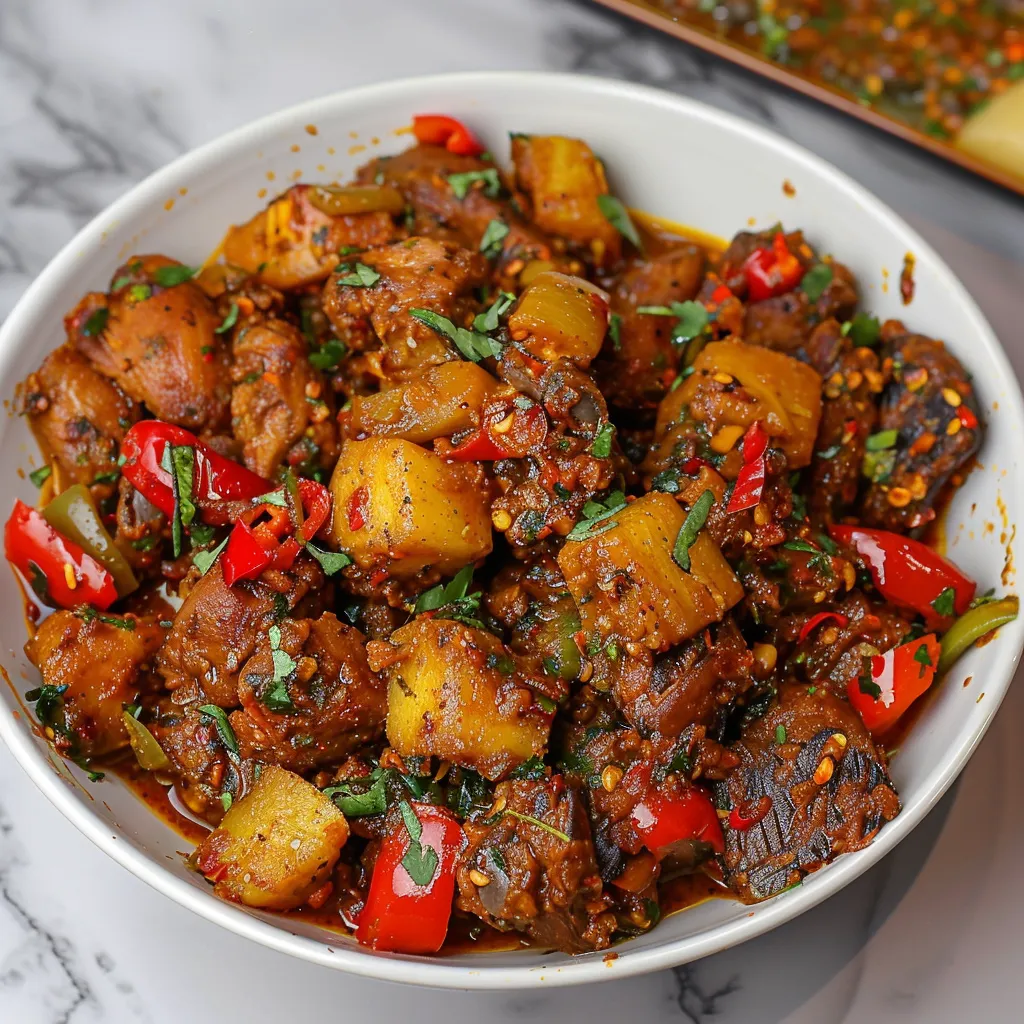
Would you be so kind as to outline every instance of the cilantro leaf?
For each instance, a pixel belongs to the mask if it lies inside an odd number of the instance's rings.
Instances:
[[[160,266],[153,273],[153,279],[160,286],[166,288],[174,287],[192,279],[198,272],[200,268],[177,264]]]
[[[337,284],[355,287],[371,287],[380,280],[381,275],[372,268],[361,262],[356,262],[353,272],[338,278]],[[342,266],[347,268],[347,264]]]
[[[329,787],[323,791],[339,808],[346,817],[361,817],[383,813],[387,808],[387,795],[386,782],[388,775],[388,770],[378,768],[368,776],[344,781]],[[372,780],[368,789],[360,788],[368,780]]]
[[[422,825],[411,805],[404,800],[398,805],[410,840],[410,845],[401,862],[415,884],[419,886],[428,886],[432,880],[438,865],[438,858],[434,849],[421,845]]]
[[[228,543],[229,538],[227,535],[216,547],[211,550],[203,550],[195,552],[192,559],[193,563],[200,571],[204,575],[208,572]]]
[[[500,319],[516,300],[515,295],[507,292],[500,292],[498,296],[488,309],[474,318],[473,325],[475,331],[485,333],[497,330],[500,325]]]
[[[497,169],[492,168],[480,171],[471,171],[449,175],[447,179],[456,198],[461,200],[465,198],[473,184],[477,182],[483,182],[483,193],[490,198],[496,198],[501,192],[501,181]]]
[[[82,329],[84,334],[88,337],[96,337],[103,333],[106,327],[109,317],[109,310],[106,308],[101,308],[94,311],[87,319]]]
[[[832,282],[834,274],[831,266],[825,263],[818,263],[809,269],[804,275],[800,285],[801,289],[810,301],[816,302]]]
[[[226,749],[233,754],[238,755],[239,749],[237,739],[224,709],[216,705],[206,704],[198,708],[200,714],[213,719],[222,742]]]
[[[613,345],[613,349],[617,352],[621,350],[621,337],[622,317],[616,313],[611,313],[609,318],[608,333]]]
[[[346,354],[347,348],[339,339],[331,337],[316,351],[310,353],[307,358],[310,365],[319,370],[323,371],[336,368]]]
[[[600,535],[617,526],[617,522],[610,518],[626,507],[625,497],[622,491],[614,491],[602,502],[589,500],[583,507],[581,517],[565,539],[572,541],[584,541]]]
[[[617,198],[609,194],[597,196],[597,204],[601,213],[605,218],[620,234],[634,245],[639,251],[643,251],[642,243],[638,232],[624,204]]]
[[[856,313],[852,319],[843,325],[843,333],[848,334],[856,347],[871,347],[877,344],[880,336],[880,323],[877,318],[864,313]]]
[[[311,542],[307,541],[305,545],[306,549],[316,560],[328,576],[332,576],[344,568],[352,564],[353,560],[346,552],[336,552],[321,548]]]
[[[698,535],[705,524],[711,509],[715,502],[714,494],[710,489],[704,491],[691,507],[678,533],[673,549],[672,556],[675,562],[685,571],[690,571],[689,549],[696,540]]]
[[[502,349],[500,343],[481,333],[456,326],[451,320],[433,311],[419,308],[410,308],[409,313],[415,318],[451,341],[466,359],[476,362],[491,356],[496,357],[500,356]]]
[[[931,603],[932,607],[939,616],[950,617],[955,614],[955,589],[951,586],[945,588]]]
[[[238,320],[239,310],[237,303],[232,302],[228,313],[222,322],[215,330],[215,334],[222,334],[234,327]]]
[[[479,251],[487,258],[494,258],[501,254],[504,239],[508,236],[510,229],[506,223],[496,218],[490,221],[486,227],[479,245]]]
[[[591,446],[591,454],[598,458],[606,458],[610,456],[612,447],[612,440],[616,430],[615,426],[609,422],[605,422],[599,429],[596,434]]]
[[[29,479],[37,488],[41,487],[46,480],[52,475],[52,467],[48,464],[36,469],[29,474]]]

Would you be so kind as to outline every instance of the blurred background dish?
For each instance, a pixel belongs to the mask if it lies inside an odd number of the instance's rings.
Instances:
[[[595,0],[604,5],[822,101],[1016,191],[1024,193],[1024,0],[775,0]]]

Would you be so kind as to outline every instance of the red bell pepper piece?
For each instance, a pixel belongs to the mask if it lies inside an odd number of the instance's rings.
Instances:
[[[385,834],[373,871],[365,906],[358,919],[357,938],[360,944],[376,949],[413,954],[433,954],[440,949],[446,936],[453,903],[457,859],[466,842],[466,837],[457,819],[445,808],[423,803],[405,804],[418,823],[420,835],[412,836],[407,821]],[[410,873],[410,865],[417,877]]]
[[[327,488],[315,481],[300,479],[296,486],[300,507],[287,507],[265,502],[258,504],[237,521],[221,559],[225,582],[230,586],[240,580],[256,578],[267,568],[286,570],[292,567],[305,542],[313,537],[325,523],[330,513],[331,499]],[[296,536],[287,536],[294,530]]]
[[[749,300],[756,302],[765,300],[792,290],[802,279],[805,273],[802,263],[789,251],[784,233],[778,232],[774,237],[771,248],[758,248],[745,261],[742,268],[747,282]]]
[[[298,480],[297,488],[302,508],[303,518],[295,537],[300,544],[313,539],[327,522],[330,515],[332,502],[329,490],[317,481],[302,478]]]
[[[886,600],[923,615],[930,628],[947,628],[954,615],[962,615],[968,609],[976,591],[976,584],[966,576],[952,563],[921,542],[888,531],[839,524],[828,527],[833,539],[854,548],[870,569],[875,586]],[[953,594],[944,598],[935,606],[941,595],[951,589]]]
[[[417,141],[423,144],[442,145],[450,152],[458,155],[477,156],[485,151],[484,147],[466,126],[456,119],[443,115],[414,115],[413,120],[413,131]]]
[[[759,502],[762,494],[766,476],[766,463],[765,456],[769,437],[760,421],[754,421],[747,430],[742,441],[742,452],[744,463],[737,477],[727,508],[727,513],[732,513],[755,507]]]
[[[173,516],[174,502],[171,475],[161,464],[167,444],[193,448],[194,457],[192,498],[205,522],[224,522],[224,516],[216,511],[225,501],[253,499],[273,488],[266,480],[211,448],[185,429],[159,420],[143,420],[131,427],[122,442],[121,451],[126,460],[122,468],[123,474],[137,490],[168,517]]]
[[[927,634],[870,659],[870,681],[857,677],[850,680],[847,689],[849,700],[872,735],[880,735],[890,730],[915,700],[928,690],[934,681],[941,654],[941,647],[935,634]]]
[[[258,577],[273,561],[273,553],[267,550],[247,524],[240,520],[231,532],[227,545],[220,559],[224,580],[229,587],[241,580]]]
[[[648,762],[638,762],[628,770],[621,783],[628,792],[640,792],[641,798],[632,810],[631,822],[647,848],[656,855],[664,854],[671,845],[683,840],[694,840],[707,843],[718,853],[724,853],[724,838],[717,812],[709,796],[701,789],[693,786],[677,794],[667,795],[651,784],[652,765]]]
[[[38,511],[18,500],[5,528],[5,553],[9,562],[19,570],[40,598],[50,604],[69,609],[88,604],[104,611],[118,598],[114,577],[98,560],[53,528]]]
[[[511,453],[498,444],[486,428],[483,426],[455,448],[445,454],[444,458],[448,460],[461,461],[494,461],[512,457]]]
[[[841,626],[846,626],[849,621],[848,617],[842,613],[832,612],[819,612],[806,621],[801,629],[799,635],[798,642],[801,643],[809,636],[812,631],[825,621],[834,620]]]

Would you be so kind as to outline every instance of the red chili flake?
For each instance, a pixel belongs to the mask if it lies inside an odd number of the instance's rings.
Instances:
[[[712,293],[709,300],[714,303],[720,304],[730,298],[734,297],[732,291],[724,284],[719,284]]]
[[[963,427],[970,429],[977,429],[978,425],[978,421],[971,409],[964,404],[962,404],[957,408],[956,413]]]
[[[745,831],[764,818],[772,808],[773,802],[770,796],[766,795],[761,797],[752,811],[748,809],[748,804],[743,804],[733,807],[730,812],[728,820],[729,826],[735,830]]]
[[[358,488],[352,493],[347,506],[347,517],[350,530],[355,531],[362,529],[365,524],[365,504],[368,498],[368,488],[364,485]]]
[[[699,457],[694,456],[686,460],[681,468],[686,475],[694,475],[698,473],[700,469],[710,465],[707,461]]]
[[[857,419],[850,418],[844,422],[844,434],[848,434],[852,437],[857,435],[859,426]]]
[[[826,621],[831,620],[835,620],[839,626],[846,626],[849,621],[848,617],[843,614],[835,612],[821,612],[814,615],[805,623],[800,632],[798,642],[801,643],[806,639],[813,630]]]

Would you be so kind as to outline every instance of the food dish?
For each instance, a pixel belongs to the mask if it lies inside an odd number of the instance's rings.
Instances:
[[[83,328],[87,325],[90,318],[94,315],[94,311],[89,311],[87,315],[82,316],[78,317],[76,322],[77,326],[83,327]],[[144,287],[153,287],[153,284],[149,282],[140,282],[135,281],[131,282],[127,282],[122,286],[125,288],[129,288],[136,287],[140,285]],[[357,276],[362,272],[359,269],[358,265],[356,265],[351,272]],[[363,267],[369,267],[372,272],[373,269],[370,263],[363,262]],[[143,302],[148,301],[152,297],[152,293],[141,300]],[[176,287],[183,287],[180,285],[173,285],[169,286],[169,290]],[[348,525],[350,529],[359,529],[354,527],[350,521]],[[429,621],[436,623],[439,621],[436,617]],[[651,313],[649,314],[643,314],[650,316],[657,316],[657,313]],[[635,502],[630,508],[634,509],[638,507]],[[230,314],[230,310],[224,314],[227,318]],[[350,503],[350,502],[346,500],[345,501],[346,508]],[[671,502],[671,499],[667,499],[671,504],[675,507],[674,503]],[[927,261],[928,257],[927,253],[925,253],[925,260]],[[273,644],[273,638],[269,637],[271,644]],[[145,271],[145,267],[139,268],[141,271]],[[592,437],[589,442],[592,444],[594,439]],[[609,165],[612,166],[612,162],[609,158]],[[602,144],[602,150],[604,153],[604,147]],[[193,402],[190,407],[196,405]],[[87,337],[91,337],[92,335],[87,334]],[[455,567],[454,565],[451,568],[453,571]],[[279,643],[283,642],[283,640],[279,640]],[[666,925],[670,924],[666,921]],[[278,659],[271,659],[272,661]],[[242,807],[240,803],[239,808]],[[897,818],[897,823],[899,820]],[[213,356],[216,358],[216,355]],[[131,271],[134,273],[135,271]],[[282,629],[282,633],[284,632]],[[1012,630],[1011,633],[1012,636]]]
[[[1024,39],[1019,0],[990,4],[907,4],[880,0],[870,3],[791,3],[754,5],[738,0],[600,0],[596,1],[842,110],[1016,191],[1024,191],[1024,155],[1020,142],[1024,96]]]

